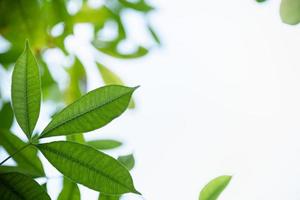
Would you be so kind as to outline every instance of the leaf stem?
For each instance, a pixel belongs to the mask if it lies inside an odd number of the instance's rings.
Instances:
[[[14,156],[18,153],[20,152],[27,147],[31,145],[31,143],[29,143],[25,145],[19,149],[11,155],[9,156],[0,163],[0,166],[6,162],[8,160]]]

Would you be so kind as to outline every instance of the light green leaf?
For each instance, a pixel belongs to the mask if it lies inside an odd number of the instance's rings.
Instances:
[[[31,178],[27,176],[20,173],[14,172],[12,173],[8,173],[0,174],[0,189],[1,199],[6,200],[34,200],[32,199],[41,200],[50,200],[50,198],[43,188],[42,186],[41,186]]]
[[[6,129],[10,129],[10,128],[12,125],[14,117],[13,112],[11,106],[9,102],[5,103],[4,103],[1,110],[0,111],[0,128]]]
[[[127,169],[113,158],[89,146],[67,141],[61,141],[59,142],[55,142],[43,144],[38,144],[37,146],[43,154],[54,167],[64,175],[75,182],[82,184],[90,188],[100,192],[116,195],[130,192],[139,194],[134,187],[132,179]]]
[[[118,157],[118,161],[124,165],[128,170],[132,170],[135,164],[135,160],[133,154],[129,154],[129,155],[120,156]]]
[[[154,10],[154,7],[151,6],[146,3],[145,0],[139,0],[136,2],[131,2],[127,0],[119,0],[120,3],[124,6],[128,8],[129,8],[140,11],[146,13],[150,11]]]
[[[80,200],[80,192],[78,187],[77,184],[65,177],[64,176],[63,182],[63,186],[62,190],[59,195],[57,200]]]
[[[124,83],[118,75],[113,72],[103,65],[99,63],[97,63],[97,65],[103,80],[106,85],[116,84],[117,85],[124,85]],[[135,108],[135,104],[133,99],[131,99],[129,104],[128,107],[128,108],[132,109]]]
[[[101,193],[99,196],[98,200],[119,200],[121,197],[121,195],[109,195]]]
[[[31,174],[37,177],[39,176],[40,177],[45,175],[43,169],[42,164],[37,155],[37,150],[36,148],[32,146],[28,146],[28,147],[24,149],[18,153],[13,156],[13,158],[16,162],[18,165],[18,167],[22,168],[28,172],[28,174]],[[4,130],[0,129],[0,145],[11,155],[18,149],[19,149],[25,146],[26,144],[16,136],[7,130]]]
[[[116,148],[122,145],[122,143],[118,141],[114,140],[106,139],[101,139],[103,140],[99,140],[89,141],[85,143],[99,150],[107,150]]]
[[[42,138],[46,137],[62,135],[66,135],[91,131],[99,128],[104,126],[117,117],[123,113],[126,109],[130,100],[132,94],[136,88],[132,88],[121,86],[113,85],[105,86],[94,90],[86,94],[54,116],[52,120],[44,130],[40,137]]]
[[[17,61],[14,68],[12,79],[12,103],[14,112],[18,123],[28,138],[31,138],[32,133],[34,129],[39,116],[41,99],[41,90],[40,85],[39,69],[36,61],[30,49],[28,41],[27,41],[24,51]]]
[[[291,25],[295,25],[299,23],[300,21],[300,1],[298,0],[282,0],[281,3],[280,8],[280,12],[281,18],[283,22]]]
[[[202,190],[200,194],[199,200],[216,200],[229,183],[232,177],[230,176],[222,176],[218,177],[209,182]]]

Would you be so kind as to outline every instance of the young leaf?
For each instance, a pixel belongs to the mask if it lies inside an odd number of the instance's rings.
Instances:
[[[43,154],[54,167],[64,175],[75,182],[82,184],[90,188],[103,193],[115,195],[132,192],[133,193],[140,193],[135,190],[131,176],[127,169],[113,158],[89,146],[67,141],[61,141],[57,142],[54,142],[42,144],[38,144],[37,146]]]
[[[13,71],[12,82],[12,103],[14,112],[18,123],[28,138],[31,138],[32,133],[34,129],[39,116],[41,99],[40,79],[39,74],[39,69],[36,61],[33,54],[30,49],[28,41],[26,41],[25,49],[21,56],[18,59],[16,63]]]
[[[118,141],[114,140],[104,139],[106,140],[99,140],[89,141],[85,143],[99,150],[107,150],[116,148],[122,145],[122,143]]]
[[[132,94],[136,88],[131,88],[123,86],[113,85],[105,86],[94,90],[86,94],[54,116],[51,122],[47,126],[41,134],[40,138],[62,135],[66,135],[91,131],[99,128],[104,126],[117,117],[123,113],[126,109],[130,100]]]
[[[97,65],[103,80],[106,85],[116,84],[117,85],[124,85],[124,83],[118,75],[113,72],[103,65],[99,63],[97,63]],[[135,104],[133,100],[132,98],[129,103],[128,108],[132,109],[135,108]]]
[[[13,158],[17,163],[18,167],[22,168],[27,171],[28,171],[28,174],[32,174],[35,176],[40,176],[38,177],[44,176],[44,172],[41,161],[39,159],[37,155],[37,150],[36,148],[32,146],[28,146],[27,148],[14,155]],[[19,149],[25,146],[26,144],[16,136],[7,130],[4,130],[0,129],[0,144],[11,156],[18,149]]]
[[[133,169],[133,168],[135,164],[135,160],[133,154],[129,154],[129,155],[120,156],[118,157],[118,161],[121,163],[129,170]]]
[[[231,179],[231,176],[222,176],[218,177],[209,182],[202,190],[200,194],[199,200],[216,200],[229,183]]]
[[[13,113],[11,106],[9,102],[5,103],[4,103],[1,110],[0,111],[0,128],[6,129],[10,129],[11,125],[12,127],[13,119],[14,116]]]
[[[68,179],[69,178],[64,177],[63,182],[63,188],[60,194],[59,195],[57,200],[80,200],[80,192],[78,187],[77,184]]]
[[[1,199],[6,200],[31,200],[35,199],[42,200],[50,200],[50,198],[43,188],[36,182],[31,178],[27,176],[20,173],[14,172],[10,173],[8,173],[0,174],[0,189]]]

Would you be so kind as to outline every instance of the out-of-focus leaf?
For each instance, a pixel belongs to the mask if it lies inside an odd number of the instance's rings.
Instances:
[[[45,175],[43,169],[42,164],[37,155],[37,149],[32,146],[28,146],[28,147],[24,149],[18,153],[13,156],[14,161],[15,160],[19,167],[29,172],[27,174],[31,174],[37,177],[41,177]],[[17,150],[25,146],[26,144],[16,136],[7,130],[0,129],[0,145],[7,151],[9,155],[11,155],[17,151],[15,150]]]
[[[14,117],[13,112],[11,106],[9,102],[5,102],[7,103],[4,103],[1,110],[0,111],[0,128],[5,129],[10,129],[10,128],[12,125]]]
[[[221,176],[219,177],[218,177],[209,182],[202,190],[199,197],[199,200],[216,200],[226,187],[229,183],[231,179],[231,176]]]
[[[118,161],[124,165],[128,170],[132,170],[135,164],[135,160],[133,154],[129,154],[129,155],[120,156],[118,157]]]
[[[66,141],[60,141],[58,142],[54,142],[43,144],[38,144],[37,146],[50,163],[60,171],[64,175],[74,181],[97,191],[109,194],[121,194],[130,192],[139,194],[134,187],[132,179],[127,169],[113,158],[103,153],[102,153],[91,147],[77,143]]]
[[[99,88],[92,91],[83,96],[73,103],[68,106],[59,113],[54,116],[52,120],[47,126],[41,134],[40,138],[62,135],[68,135],[78,133],[82,133],[94,130],[104,126],[114,119],[122,114],[126,109],[129,103],[132,94],[136,88],[131,88],[123,86],[111,85]]]
[[[118,200],[122,197],[119,195],[109,195],[101,193],[100,195],[99,193],[99,197],[98,200]]]
[[[259,3],[261,3],[267,1],[265,0],[255,0]]]
[[[34,129],[39,116],[41,99],[41,94],[39,69],[36,61],[30,49],[28,41],[27,41],[24,51],[17,61],[14,68],[12,78],[12,104],[15,115],[18,123],[28,138],[31,138],[31,135]]]
[[[32,170],[30,171],[27,170],[18,166],[5,166],[1,165],[0,168],[0,173],[16,172],[18,172],[29,176],[33,178],[41,177],[41,174],[37,173],[34,173]]]
[[[70,80],[67,88],[65,91],[65,101],[68,105],[69,104],[73,102],[80,97],[81,97],[81,95],[85,93],[86,89],[87,82],[86,77],[86,73],[84,68],[80,61],[77,59],[79,58],[75,58],[75,61],[72,67],[67,70],[68,74],[69,74]]]
[[[114,57],[121,59],[132,59],[142,57],[146,55],[150,51],[144,47],[140,46],[138,46],[134,52],[130,53],[123,53],[118,50],[117,45],[119,44],[115,43],[110,43],[108,42],[106,43],[107,45],[103,47],[103,42],[96,39],[96,40],[93,41],[93,45],[99,50],[102,52],[111,56]]]
[[[31,178],[27,176],[20,173],[15,172],[13,173],[8,173],[0,174],[0,189],[1,199],[6,200],[31,200],[35,199],[42,200],[50,200],[50,198],[43,188],[42,186],[41,186]]]
[[[131,2],[127,0],[119,0],[120,3],[124,6],[128,8],[129,8],[143,12],[145,12],[146,13],[151,11],[154,10],[154,7],[151,6],[144,1],[146,0],[139,0],[136,2]]]
[[[109,139],[104,139],[100,140],[88,141],[85,143],[99,150],[107,150],[116,148],[122,145],[122,143],[118,141]]]
[[[24,43],[25,39],[29,39],[35,50],[40,49],[46,44],[47,33],[45,20],[42,18],[46,16],[43,15],[41,5],[39,0],[30,0],[32,1],[24,0],[13,1],[11,0],[0,0],[0,34],[5,38],[11,42],[13,46],[20,47],[21,50],[20,44]]]
[[[59,88],[57,83],[52,76],[49,70],[47,65],[41,57],[42,56],[38,55],[37,59],[41,74],[41,87],[43,96],[43,100],[52,100],[57,101],[61,100],[61,97]]]
[[[298,0],[282,0],[281,3],[280,8],[280,12],[281,18],[283,22],[291,25],[295,25],[299,23],[300,21],[300,1]]]
[[[57,200],[80,200],[80,192],[78,187],[77,184],[65,177],[64,176],[63,182],[63,186],[62,190],[59,195]]]
[[[147,26],[149,31],[152,36],[152,37],[158,45],[161,45],[161,42],[159,37],[156,32],[149,23]]]
[[[116,84],[119,85],[124,85],[124,83],[118,75],[113,72],[103,65],[99,63],[97,63],[97,65],[103,80],[106,85]],[[135,104],[133,99],[131,99],[129,104],[128,107],[130,109],[131,109],[135,108]]]

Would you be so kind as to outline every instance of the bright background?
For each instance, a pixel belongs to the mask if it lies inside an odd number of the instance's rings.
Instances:
[[[151,16],[152,23],[160,34],[163,44],[162,48],[155,49],[148,57],[134,61],[117,61],[101,55],[99,59],[124,78],[129,86],[141,85],[135,95],[137,110],[129,111],[109,125],[95,132],[86,134],[86,138],[116,138],[125,142],[125,146],[118,152],[107,152],[113,154],[134,152],[137,164],[132,172],[136,188],[143,193],[145,200],[196,200],[202,187],[214,177],[225,174],[233,175],[232,181],[219,200],[300,200],[299,182],[300,178],[300,125],[300,26],[291,26],[281,23],[279,15],[279,0],[272,0],[260,5],[253,0],[208,1],[202,0],[156,0],[152,3],[159,9]],[[102,84],[92,60],[90,47],[86,45],[90,35],[89,26],[83,25],[77,28],[75,37],[69,39],[69,48],[82,55],[82,59],[89,70],[89,90]],[[126,13],[127,23],[135,41],[149,42],[143,37],[143,24],[134,13]],[[52,196],[59,191],[60,179],[50,179],[48,187]],[[83,199],[96,199],[97,193],[82,187]],[[54,52],[48,54],[49,61],[54,63],[59,60]],[[45,161],[52,177],[57,172]],[[142,199],[131,195],[126,195],[127,199]],[[40,126],[44,127],[48,121],[40,120]]]

